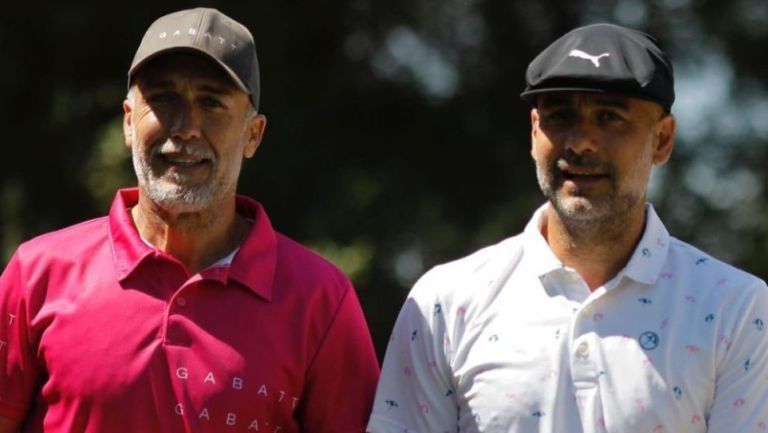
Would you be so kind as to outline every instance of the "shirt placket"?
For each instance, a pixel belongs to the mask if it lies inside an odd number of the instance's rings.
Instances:
[[[569,351],[570,368],[574,393],[573,398],[581,416],[582,426],[582,431],[601,431],[599,427],[603,424],[602,407],[600,403],[600,389],[598,385],[602,371],[600,363],[598,345],[599,339],[594,330],[594,324],[595,304],[599,302],[599,298],[590,298],[579,307],[574,310],[571,325],[571,335]],[[567,284],[575,286],[573,290],[586,290],[586,286],[582,279],[574,272],[567,280]]]
[[[227,276],[227,268],[223,267],[205,269],[201,274],[197,274],[184,281],[174,283],[179,286],[171,295],[167,302],[163,324],[163,346],[175,346],[188,347],[192,342],[194,330],[189,328],[190,312],[195,306],[196,295],[207,281],[225,281]]]
[[[186,317],[194,299],[194,287],[199,283],[191,281],[187,281],[178,288],[172,295],[167,304],[164,330],[163,334],[164,336],[163,344],[166,346],[177,346],[188,347],[192,342],[192,337],[184,323]]]

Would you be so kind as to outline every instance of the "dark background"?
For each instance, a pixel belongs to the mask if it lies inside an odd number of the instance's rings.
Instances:
[[[768,275],[768,197],[765,169],[768,158],[768,3],[763,0],[487,1],[452,0],[244,1],[152,1],[114,2],[33,0],[4,5],[0,14],[0,132],[3,138],[0,179],[0,266],[5,263],[18,243],[40,233],[105,214],[117,187],[135,184],[128,151],[122,144],[121,120],[126,71],[146,27],[160,14],[197,5],[216,7],[250,27],[257,41],[262,71],[262,111],[269,117],[265,141],[254,159],[245,164],[240,190],[264,202],[276,228],[334,260],[353,278],[380,354],[409,287],[424,270],[519,232],[541,201],[529,152],[529,108],[518,99],[527,63],[552,40],[577,25],[609,21],[645,30],[660,38],[676,66],[678,99],[673,109],[679,120],[678,142],[672,161],[654,174],[650,198],[673,234],[766,279]]]

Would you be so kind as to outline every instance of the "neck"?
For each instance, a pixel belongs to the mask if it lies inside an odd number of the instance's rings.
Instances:
[[[130,212],[139,233],[144,239],[160,250],[169,254],[177,259],[185,266],[188,273],[192,275],[209,266],[236,248],[246,236],[249,229],[249,223],[235,212],[235,204],[234,197],[226,202],[218,204],[200,212],[175,214],[165,211],[140,194],[138,203]]]
[[[542,233],[556,256],[567,266],[578,272],[592,292],[618,274],[627,264],[642,235],[645,224],[645,207],[641,205],[631,210],[625,215],[618,215],[604,221],[574,221],[565,219],[550,205],[545,213],[545,223],[542,229]]]

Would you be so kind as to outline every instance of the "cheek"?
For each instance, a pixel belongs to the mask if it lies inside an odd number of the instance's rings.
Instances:
[[[545,163],[544,160],[545,156],[535,147],[531,150],[531,155],[534,162],[537,166],[543,165]]]
[[[227,154],[227,158],[232,160],[237,159],[242,159],[243,157],[246,141],[248,136],[245,123],[230,120],[226,122],[214,123],[210,124],[209,136],[210,142],[219,147],[221,152]]]
[[[152,143],[162,138],[165,134],[165,128],[160,120],[153,111],[149,111],[137,113],[133,123],[132,134],[134,145],[139,144]]]
[[[636,188],[645,188],[650,178],[650,175],[653,164],[652,160],[653,156],[651,148],[651,143],[646,143],[642,146],[638,146],[638,152],[625,152],[621,159],[621,163],[623,167],[624,176],[627,181],[636,184]]]
[[[531,155],[534,161],[538,164],[545,164],[556,157],[555,153],[555,149],[551,141],[546,138],[542,133],[537,137],[532,139]]]

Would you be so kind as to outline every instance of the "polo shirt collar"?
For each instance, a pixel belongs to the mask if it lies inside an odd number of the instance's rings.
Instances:
[[[111,206],[108,219],[110,240],[115,268],[117,273],[118,280],[122,281],[132,273],[140,263],[153,254],[153,249],[142,240],[136,229],[130,214],[130,209],[138,203],[138,188],[119,189]]]
[[[238,195],[236,199],[236,210],[238,214],[252,221],[251,229],[235,255],[229,268],[229,278],[235,280],[244,285],[266,300],[270,300],[272,295],[272,289],[277,261],[277,236],[265,211],[260,203],[246,196]]]
[[[645,204],[646,213],[646,223],[643,234],[636,248],[626,266],[617,276],[617,280],[624,276],[644,284],[655,284],[662,275],[663,268],[668,254],[671,237],[651,204]],[[525,253],[523,259],[526,268],[532,270],[536,276],[542,276],[557,270],[562,269],[565,265],[555,256],[541,232],[541,228],[545,217],[544,211],[549,207],[548,203],[538,208],[526,226],[523,235],[523,246]]]
[[[632,256],[623,271],[625,276],[643,284],[655,284],[662,275],[663,268],[668,254],[671,238],[669,233],[661,221],[652,205],[648,203],[645,207],[646,211],[646,223],[644,232]]]
[[[531,269],[536,276],[540,277],[556,270],[561,269],[565,266],[557,257],[553,252],[541,232],[545,211],[549,205],[545,204],[536,210],[524,229],[523,236],[523,241],[524,255],[521,260],[524,269]]]
[[[236,281],[267,300],[271,299],[272,287],[277,259],[277,237],[263,208],[259,203],[249,197],[238,195],[236,199],[236,209],[238,214],[252,221],[251,229],[235,255],[226,274],[228,279]],[[138,268],[143,262],[156,255],[156,250],[142,240],[131,218],[130,209],[138,203],[138,188],[127,188],[118,191],[111,207],[109,215],[109,233],[115,267],[118,279],[123,280]],[[200,274],[207,274],[209,270],[203,270]]]

